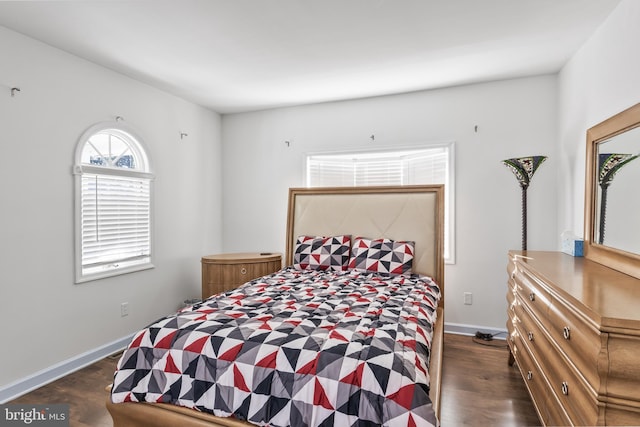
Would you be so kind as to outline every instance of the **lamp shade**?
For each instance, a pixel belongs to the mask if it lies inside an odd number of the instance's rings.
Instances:
[[[614,178],[616,173],[624,166],[633,160],[639,157],[639,155],[612,153],[601,153],[598,157],[599,164],[598,169],[599,173],[598,178],[599,185],[604,186],[608,186]]]
[[[508,167],[515,175],[521,187],[525,190],[529,185],[531,180],[538,167],[548,158],[545,156],[530,156],[528,157],[513,158],[504,160],[501,162]]]
[[[598,182],[601,189],[600,196],[600,209],[598,241],[599,244],[604,244],[605,236],[605,229],[607,205],[607,197],[608,188],[619,170],[630,162],[639,157],[639,155],[612,153],[600,153],[598,156]]]

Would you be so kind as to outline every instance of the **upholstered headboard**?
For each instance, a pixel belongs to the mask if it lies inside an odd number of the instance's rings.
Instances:
[[[285,263],[291,266],[297,237],[301,235],[327,236],[343,234],[373,238],[383,237],[395,240],[415,240],[415,254],[413,271],[430,276],[442,287],[444,286],[443,238],[444,234],[444,187],[440,185],[425,186],[306,188],[293,188],[289,190],[289,198]]]

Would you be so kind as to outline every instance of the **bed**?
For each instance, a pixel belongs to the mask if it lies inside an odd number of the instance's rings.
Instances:
[[[116,426],[188,426],[309,425],[438,425],[440,409],[444,292],[443,231],[443,186],[425,186],[289,189],[285,265],[278,273],[260,278],[163,319],[136,334],[119,362],[107,406]],[[220,340],[220,327],[212,328],[213,321],[224,326],[246,324]],[[393,251],[394,260],[378,258],[371,262],[371,255],[382,248]],[[216,359],[194,354],[198,350],[215,354]],[[331,256],[318,256],[320,247]],[[202,333],[217,329],[209,338]],[[354,252],[345,255],[345,244]],[[380,365],[389,368],[380,375]]]

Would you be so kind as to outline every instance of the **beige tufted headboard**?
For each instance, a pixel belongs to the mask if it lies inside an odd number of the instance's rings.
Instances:
[[[424,186],[306,188],[290,188],[289,198],[285,263],[291,266],[297,237],[301,235],[327,236],[343,234],[373,238],[383,237],[396,240],[411,240],[416,242],[416,252],[412,271],[430,276],[444,289],[443,237],[444,233],[444,187],[440,185]]]

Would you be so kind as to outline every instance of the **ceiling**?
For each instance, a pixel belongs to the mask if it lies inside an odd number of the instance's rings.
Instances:
[[[26,35],[224,114],[311,103],[375,96],[557,72],[607,17],[621,0],[103,0],[0,1],[0,25]]]

